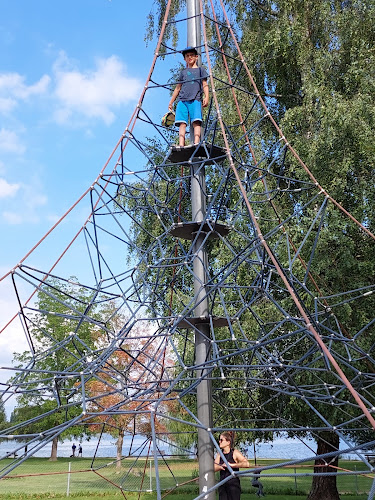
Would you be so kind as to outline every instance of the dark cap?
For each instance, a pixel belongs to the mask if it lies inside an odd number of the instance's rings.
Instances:
[[[181,51],[183,56],[185,57],[186,53],[191,52],[192,52],[196,55],[198,55],[197,49],[194,47],[189,47],[185,48],[185,49]]]

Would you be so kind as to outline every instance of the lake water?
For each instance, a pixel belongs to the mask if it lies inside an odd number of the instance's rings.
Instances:
[[[278,438],[272,443],[267,443],[257,444],[255,449],[257,459],[265,458],[282,459],[298,459],[307,458],[313,456],[316,449],[316,445],[314,441],[308,440],[304,440],[305,444],[296,439],[282,438]],[[106,435],[100,442],[98,447],[98,439],[92,439],[89,441],[82,441],[83,457],[93,457],[97,449],[96,457],[116,457],[116,439]],[[149,442],[145,441],[143,437],[136,437],[133,441],[132,450],[134,455],[147,455],[149,448]],[[69,457],[72,452],[72,440],[58,443],[58,456],[63,457]],[[0,456],[11,451],[18,445],[13,441],[2,441],[0,444]],[[50,443],[35,453],[35,457],[50,457],[51,444]],[[172,449],[167,444],[160,442],[159,447],[165,454],[172,454],[177,453]],[[130,448],[130,440],[124,439],[123,456],[129,454]],[[254,460],[254,449],[251,444],[246,454],[250,460]],[[345,454],[341,458],[352,459],[358,458],[354,455]],[[75,441],[76,447],[77,453],[79,441]],[[152,446],[149,452],[152,453]]]

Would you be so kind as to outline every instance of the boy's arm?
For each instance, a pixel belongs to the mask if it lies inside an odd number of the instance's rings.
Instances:
[[[202,104],[204,108],[208,106],[209,98],[209,87],[207,81],[207,79],[204,79],[202,84],[204,96],[203,94]]]
[[[177,84],[174,91],[173,92],[171,99],[169,103],[168,109],[171,111],[173,111],[173,104],[175,100],[179,94],[179,93],[181,89],[182,84],[178,83],[180,84]]]

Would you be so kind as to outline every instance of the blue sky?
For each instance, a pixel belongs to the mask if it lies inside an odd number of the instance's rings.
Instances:
[[[2,235],[0,249],[0,269],[2,274],[15,265],[92,182],[102,167],[124,129],[138,100],[153,58],[154,42],[147,47],[144,41],[147,14],[152,10],[153,1],[131,2],[120,0],[0,0],[0,228]]]
[[[123,0],[0,0],[0,277],[16,265],[50,228],[95,180],[124,130],[138,101],[152,62],[156,41],[146,46],[144,41],[147,14],[153,9],[153,0],[134,2]],[[19,322],[14,322],[0,337],[0,366],[9,366],[15,350],[25,350],[25,339]],[[18,308],[10,278],[0,283],[0,326],[4,325]],[[65,230],[70,239],[88,215],[87,206],[73,217],[76,228],[65,222]],[[61,247],[53,238],[48,238],[48,256],[58,257]],[[2,376],[5,380],[9,375],[6,371]],[[166,91],[166,109],[169,98]]]

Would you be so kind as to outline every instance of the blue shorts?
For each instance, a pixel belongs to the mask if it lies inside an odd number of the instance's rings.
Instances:
[[[192,100],[188,101],[179,101],[177,104],[176,111],[175,124],[179,125],[182,123],[189,124],[189,117],[191,123],[196,122],[202,122],[202,105],[200,101],[196,100]]]

